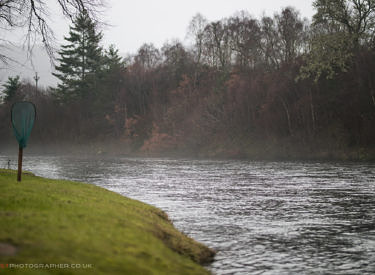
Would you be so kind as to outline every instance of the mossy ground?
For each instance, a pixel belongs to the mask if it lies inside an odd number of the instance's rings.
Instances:
[[[76,269],[17,269],[0,267],[0,273],[47,274],[53,273],[58,274],[205,274],[210,273],[197,263],[202,263],[212,259],[214,252],[176,230],[168,219],[165,213],[156,208],[93,185],[68,181],[47,179],[38,177],[31,174],[24,174],[21,183],[17,182],[15,172],[7,170],[0,170],[0,243],[3,247],[9,245],[16,249],[16,253],[8,253],[0,250],[0,264],[85,264],[93,267],[89,269],[80,268]]]

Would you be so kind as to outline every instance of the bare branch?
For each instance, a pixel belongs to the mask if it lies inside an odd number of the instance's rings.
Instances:
[[[9,31],[20,29],[24,29],[26,33],[24,44],[30,55],[35,44],[39,41],[43,44],[46,51],[53,63],[54,57],[53,58],[55,37],[49,21],[50,19],[49,8],[50,4],[43,0],[2,0],[0,3],[0,28]],[[102,12],[105,6],[104,0],[55,0],[59,5],[62,13],[68,20],[73,21],[76,16],[83,11],[87,12],[94,22],[98,23],[102,22],[99,19]],[[4,62],[5,59],[0,57],[0,62]]]

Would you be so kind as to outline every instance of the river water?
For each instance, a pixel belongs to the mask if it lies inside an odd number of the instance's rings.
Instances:
[[[375,274],[375,164],[299,162],[268,162],[197,160],[110,158],[99,159],[87,158],[25,156],[24,167],[40,176],[83,181],[103,187],[121,194],[156,206],[166,211],[177,228],[197,240],[204,243],[218,251],[215,261],[207,267],[215,274]],[[7,156],[0,156],[0,167],[6,166]],[[12,168],[16,168],[16,158],[11,161]]]

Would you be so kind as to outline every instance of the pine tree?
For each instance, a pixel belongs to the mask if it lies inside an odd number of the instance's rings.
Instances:
[[[102,129],[106,128],[111,133],[115,132],[118,134],[125,123],[124,119],[126,115],[123,113],[127,110],[121,103],[121,93],[123,86],[125,83],[125,78],[126,65],[115,46],[111,45],[108,50],[105,50],[103,57],[103,67],[101,72],[100,81],[97,86],[98,90],[96,97],[94,109],[95,109],[95,121],[98,123],[102,123],[101,127]],[[108,120],[110,120],[111,124],[108,124]]]
[[[55,89],[57,98],[63,102],[69,102],[82,99],[87,98],[93,93],[95,93],[95,84],[102,66],[102,49],[99,45],[102,38],[102,32],[97,32],[95,22],[93,22],[86,11],[84,11],[78,15],[74,21],[74,26],[70,26],[69,36],[64,38],[67,42],[59,52],[60,58],[58,58],[59,64],[56,68],[57,72],[53,74],[61,81],[58,85],[57,89]]]
[[[110,45],[108,50],[105,50],[104,60],[105,68],[108,72],[111,72],[119,70],[121,71],[122,70],[125,68],[125,63],[119,53],[118,49],[116,49],[114,45]]]
[[[3,92],[4,96],[3,98],[6,103],[10,102],[16,95],[17,92],[20,88],[21,87],[20,76],[16,75],[18,76],[12,77],[8,77],[8,78],[7,82],[3,85],[4,89],[2,92]]]

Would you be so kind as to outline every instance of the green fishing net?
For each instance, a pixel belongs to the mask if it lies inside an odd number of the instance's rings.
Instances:
[[[24,102],[17,102],[13,104],[11,111],[11,119],[13,130],[20,147],[25,149],[33,127],[36,115],[36,110],[34,104],[30,102],[22,101]]]

